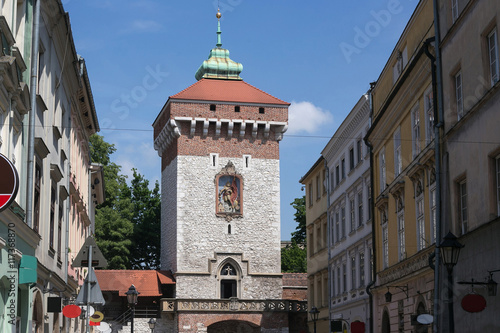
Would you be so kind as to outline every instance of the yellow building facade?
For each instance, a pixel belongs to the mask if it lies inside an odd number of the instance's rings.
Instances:
[[[434,51],[432,41],[434,34],[432,1],[420,1],[371,92],[373,107],[372,125],[365,139],[372,150],[373,170],[374,223],[373,228],[375,244],[374,250],[375,283],[371,291],[373,295],[373,320],[375,332],[427,332],[431,329],[416,322],[416,315],[433,312],[434,271],[429,267],[429,256],[433,253],[436,240],[436,179],[434,161],[434,99],[431,70],[431,57]]]

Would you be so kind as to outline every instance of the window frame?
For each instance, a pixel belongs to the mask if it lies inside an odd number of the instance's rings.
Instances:
[[[455,99],[457,116],[457,120],[459,120],[464,116],[463,101],[463,79],[461,70],[459,70],[454,76]]]
[[[401,174],[403,168],[402,165],[402,146],[401,133],[401,129],[399,126],[394,133],[393,139],[394,143],[394,172],[396,177]]]
[[[467,192],[467,184],[466,179],[464,179],[458,182],[459,205],[459,218],[462,235],[467,233],[469,229],[468,220],[468,215]]]
[[[406,251],[405,232],[404,203],[402,196],[399,196],[396,201],[396,207],[398,235],[398,260],[401,261],[406,259]]]
[[[424,93],[424,110],[425,116],[426,144],[430,143],[434,138],[434,111],[433,90],[431,85]]]
[[[380,212],[381,214],[382,241],[382,261],[383,267],[384,269],[388,267],[389,261],[389,246],[388,229],[387,212],[387,208],[386,208]]]
[[[380,151],[379,155],[379,159],[380,177],[380,193],[381,193],[385,190],[387,182],[386,175],[386,164],[385,147]]]
[[[498,46],[497,31],[495,26],[488,34],[487,37],[488,56],[490,80],[491,86],[493,86],[498,82],[500,73],[499,72],[499,65]]]
[[[419,103],[418,103],[412,108],[411,112],[412,132],[412,150],[413,158],[415,158],[421,151],[421,145],[420,124],[420,110]]]

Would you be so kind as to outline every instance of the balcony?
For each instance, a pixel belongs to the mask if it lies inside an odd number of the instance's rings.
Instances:
[[[190,299],[161,299],[161,308],[162,312],[169,313],[186,311],[219,312],[273,312],[277,311],[286,312],[307,312],[307,301],[277,300],[242,300],[235,298],[228,299],[200,299],[196,300]]]

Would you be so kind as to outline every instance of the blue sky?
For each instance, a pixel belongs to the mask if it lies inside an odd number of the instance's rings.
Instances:
[[[221,24],[223,47],[228,49],[233,60],[243,64],[242,78],[247,82],[281,99],[292,103],[289,112],[289,129],[280,144],[282,240],[289,240],[297,225],[293,219],[295,211],[290,204],[295,198],[303,195],[299,181],[319,157],[322,149],[360,97],[378,77],[417,4],[417,0],[352,1],[240,0],[194,0],[178,1],[152,0],[62,0],[65,10],[69,12],[77,52],[85,58],[88,70],[101,129],[100,133],[106,141],[115,144],[117,151],[111,158],[121,166],[123,174],[130,175],[133,167],[153,183],[160,178],[161,161],[153,147],[153,134],[151,125],[167,99],[195,82],[194,74],[216,43],[217,20],[215,16],[219,4],[222,13]]]

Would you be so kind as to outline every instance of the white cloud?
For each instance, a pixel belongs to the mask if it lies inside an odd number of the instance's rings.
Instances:
[[[146,32],[150,33],[159,31],[162,29],[162,25],[159,23],[155,21],[151,20],[136,20],[132,22],[130,26],[123,31],[124,33],[135,32],[140,32],[138,33]]]
[[[296,134],[301,132],[305,132],[311,134],[317,131],[321,127],[333,122],[333,115],[328,111],[316,106],[310,102],[304,101],[298,102],[292,101],[292,102],[289,108],[289,124],[287,134]]]

